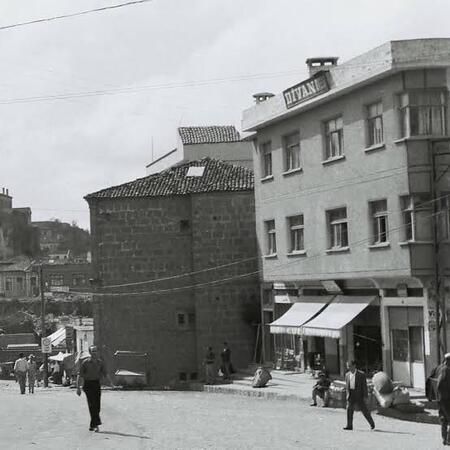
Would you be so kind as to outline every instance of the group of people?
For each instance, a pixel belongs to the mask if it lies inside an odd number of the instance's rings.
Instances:
[[[363,414],[370,426],[371,430],[375,430],[375,424],[366,403],[368,396],[368,392],[367,381],[365,373],[357,369],[356,361],[352,360],[347,363],[348,370],[345,376],[347,408],[347,423],[343,430],[353,430],[353,417],[355,409],[358,408]],[[320,372],[318,382],[313,386],[312,395],[312,401],[311,406],[317,406],[317,397],[322,398],[324,407],[328,405],[329,397],[329,390],[331,382],[326,372]],[[450,380],[450,372],[449,374],[449,382]],[[450,413],[450,404],[449,411]]]
[[[217,374],[216,359],[215,354],[211,346],[208,346],[204,361],[205,369],[205,374],[206,384],[210,385],[215,383]],[[230,380],[233,372],[234,374],[234,369],[231,362],[231,351],[229,347],[227,342],[223,342],[223,349],[220,354],[220,370],[222,374],[224,380]]]
[[[29,355],[28,360],[23,353],[19,353],[19,358],[15,361],[14,368],[14,372],[16,380],[19,384],[21,394],[25,394],[26,390],[26,383],[28,378],[28,390],[30,394],[34,394],[35,383],[37,380],[37,365],[36,360],[34,355]]]

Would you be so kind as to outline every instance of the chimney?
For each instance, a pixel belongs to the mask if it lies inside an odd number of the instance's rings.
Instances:
[[[274,96],[274,94],[272,93],[267,92],[263,92],[261,93],[257,93],[253,95],[256,105],[257,104],[261,103]]]
[[[338,57],[317,57],[313,58],[309,58],[305,61],[308,67],[310,77],[314,76],[317,72],[324,71],[329,71],[330,68],[337,66]]]
[[[6,195],[9,196],[9,190],[7,187],[6,191]]]

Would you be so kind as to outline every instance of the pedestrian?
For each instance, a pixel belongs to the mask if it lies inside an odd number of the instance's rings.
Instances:
[[[37,366],[34,355],[29,355],[28,362],[28,384],[29,392],[30,394],[34,394],[35,381],[36,379]]]
[[[101,425],[100,413],[101,405],[101,385],[100,383],[103,376],[112,387],[112,383],[107,372],[103,361],[98,356],[98,350],[96,346],[89,346],[89,352],[90,356],[82,361],[77,379],[77,395],[81,396],[81,385],[86,395],[91,420],[90,423],[89,430],[97,432],[99,431],[99,425]]]
[[[329,398],[329,389],[332,381],[328,378],[327,373],[322,371],[318,374],[319,378],[317,382],[313,387],[312,392],[312,402],[309,406],[317,406],[317,397],[320,397],[323,401],[323,406],[326,407],[328,406]]]
[[[28,368],[28,363],[24,355],[24,353],[20,353],[18,358],[15,362],[14,367],[14,371],[17,382],[19,383],[20,389],[21,394],[25,394],[26,386],[26,379]]]
[[[444,445],[450,445],[450,436],[448,428],[450,423],[450,353],[446,353],[444,357],[444,362],[437,368],[437,396],[439,407],[439,418],[441,425],[441,433]]]
[[[215,355],[212,349],[212,347],[208,346],[204,361],[205,365],[206,384],[210,385],[215,383]]]
[[[228,346],[227,342],[223,342],[224,347],[221,353],[221,370],[223,375],[223,379],[228,381],[231,377],[232,370],[231,357],[231,351]]]
[[[353,430],[353,417],[355,406],[358,406],[360,410],[370,425],[371,430],[374,430],[375,424],[373,419],[367,407],[366,402],[368,395],[367,381],[364,373],[356,368],[356,361],[353,360],[347,363],[348,372],[347,372],[345,377],[347,394],[347,425],[344,430]]]

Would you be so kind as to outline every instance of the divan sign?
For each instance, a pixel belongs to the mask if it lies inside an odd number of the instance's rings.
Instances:
[[[319,73],[314,76],[284,91],[283,90],[283,94],[287,108],[290,108],[309,99],[328,91],[329,87],[325,73]]]

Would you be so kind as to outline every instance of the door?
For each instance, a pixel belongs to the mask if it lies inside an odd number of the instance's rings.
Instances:
[[[396,381],[400,381],[406,385],[411,386],[411,379],[409,359],[409,335],[407,329],[394,329],[391,331],[392,353],[392,361],[393,379]]]
[[[412,386],[420,388],[425,388],[425,377],[424,356],[423,327],[417,326],[410,326],[409,329],[410,360],[411,369],[411,382]]]

